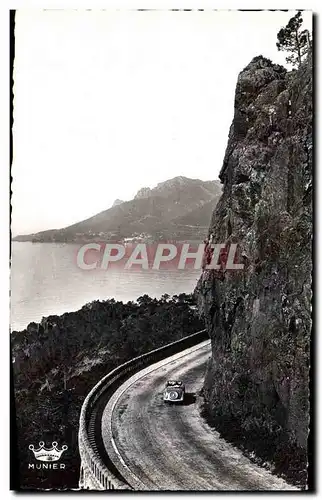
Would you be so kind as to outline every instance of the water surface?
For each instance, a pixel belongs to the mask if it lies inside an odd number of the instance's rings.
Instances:
[[[90,301],[112,298],[126,302],[130,300],[136,300],[139,296],[146,294],[158,298],[165,293],[169,295],[192,292],[200,275],[200,270],[187,269],[183,270],[173,269],[143,270],[138,267],[128,270],[116,268],[105,270],[99,269],[88,271],[80,269],[76,264],[76,253],[80,246],[79,244],[12,242],[11,284],[11,330],[20,330],[24,328],[32,321],[39,322],[43,316],[77,310]]]

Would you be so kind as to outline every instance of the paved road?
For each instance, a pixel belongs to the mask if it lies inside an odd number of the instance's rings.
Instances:
[[[255,465],[238,450],[219,437],[218,433],[211,429],[200,416],[198,393],[202,386],[207,362],[210,355],[209,340],[197,346],[149,367],[127,381],[114,395],[104,410],[102,424],[103,439],[108,452],[116,465],[133,488],[137,490],[288,490],[295,488],[265,470]],[[163,403],[162,394],[166,379],[180,379],[184,381],[188,393],[186,405],[181,406],[168,406]]]

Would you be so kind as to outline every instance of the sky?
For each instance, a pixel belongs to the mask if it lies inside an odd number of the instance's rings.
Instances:
[[[261,54],[285,66],[285,54],[276,49],[276,34],[296,12],[185,11],[85,10],[29,10],[17,10],[15,35],[12,190],[12,236],[43,230],[63,227],[84,219],[110,207],[116,199],[131,200],[141,187],[153,187],[158,183],[179,175],[205,180],[216,179],[221,168],[233,112],[235,88],[238,74],[254,57]],[[304,26],[311,30],[311,12],[303,12]]]

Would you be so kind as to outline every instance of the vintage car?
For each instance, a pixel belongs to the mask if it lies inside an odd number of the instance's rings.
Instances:
[[[181,381],[180,381],[171,380],[167,381],[166,386],[164,390],[163,399],[165,403],[182,403],[184,400],[185,391],[185,387]]]

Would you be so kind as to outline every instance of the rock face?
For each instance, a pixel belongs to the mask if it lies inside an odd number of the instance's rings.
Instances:
[[[236,90],[234,115],[220,177],[223,184],[223,193],[212,216],[209,234],[214,243],[238,243],[239,261],[244,263],[244,270],[219,271],[204,269],[196,290],[200,310],[204,316],[212,343],[212,355],[204,384],[205,414],[223,435],[274,465],[276,472],[283,473],[293,482],[302,486],[306,484],[307,445],[309,422],[309,380],[310,358],[312,243],[312,65],[310,56],[300,69],[289,72],[261,56],[256,58],[239,74]]]

